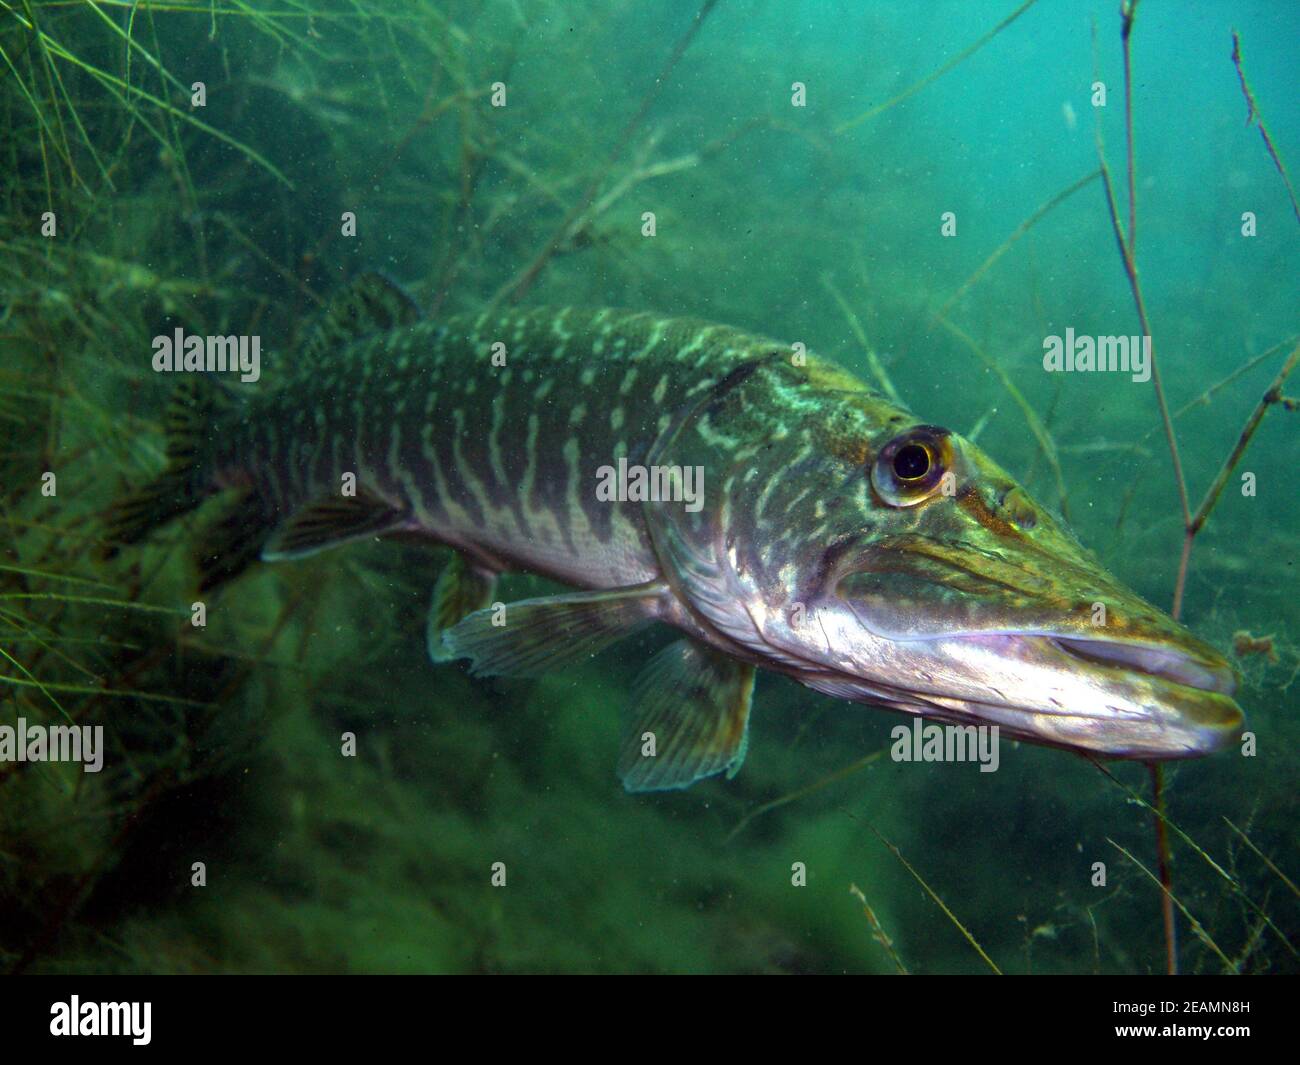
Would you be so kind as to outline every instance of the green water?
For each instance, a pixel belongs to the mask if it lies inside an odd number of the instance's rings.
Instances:
[[[376,541],[252,572],[214,596],[196,628],[193,554],[207,511],[105,564],[94,553],[103,509],[163,465],[161,417],[171,383],[150,370],[151,338],[174,330],[261,335],[270,386],[332,291],[363,269],[383,270],[435,317],[504,302],[613,305],[714,319],[805,345],[876,381],[882,373],[919,417],[969,435],[1069,523],[1109,568],[1155,604],[1171,606],[1184,536],[1180,494],[1153,384],[1116,373],[1044,373],[1044,337],[1141,333],[1108,208],[1094,128],[1099,124],[1121,224],[1130,226],[1118,4],[1041,0],[950,68],[1016,8],[1013,3],[769,3],[741,0],[695,3],[429,2],[243,5],[26,5],[0,13],[0,514],[0,723],[73,721],[105,728],[105,767],[0,763],[0,968],[26,971],[879,972],[1154,972],[1166,965],[1148,770],[1006,742],[997,771],[890,759],[892,716],[761,675],[744,771],[676,794],[626,795],[614,774],[621,706],[640,663],[663,639],[638,636],[578,669],[538,681],[478,679],[425,658],[424,610],[444,556],[410,545]],[[1142,2],[1132,35],[1136,266],[1193,513],[1296,343],[1300,218],[1243,96],[1231,35],[1280,163],[1300,166],[1293,11],[1283,4]],[[1297,971],[1297,714],[1300,710],[1296,411],[1271,403],[1190,554],[1182,620],[1225,652],[1240,632],[1272,643],[1237,660],[1253,745],[1164,771],[1177,901],[1181,971]],[[535,577],[507,576],[505,601],[555,590]]]

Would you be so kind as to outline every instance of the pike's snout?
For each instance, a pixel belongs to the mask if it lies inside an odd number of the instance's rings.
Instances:
[[[1182,646],[1153,646],[1102,640],[1054,637],[1049,640],[1067,656],[1078,661],[1080,669],[1095,669],[1103,682],[1109,669],[1134,690],[1131,697],[1137,707],[1145,710],[1163,738],[1163,749],[1132,752],[1154,758],[1194,757],[1219,751],[1237,743],[1244,726],[1244,714],[1233,698],[1238,687],[1238,675],[1227,659],[1199,641]]]
[[[1202,644],[1194,650],[1172,647],[1131,644],[1105,640],[1057,637],[1054,642],[1068,654],[1094,663],[1132,669],[1171,681],[1177,684],[1231,696],[1236,693],[1237,675],[1225,658]]]

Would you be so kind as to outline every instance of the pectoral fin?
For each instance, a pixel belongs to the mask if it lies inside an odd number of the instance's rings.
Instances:
[[[655,582],[613,591],[567,594],[520,601],[477,611],[446,631],[441,642],[448,658],[469,658],[475,675],[535,676],[584,660],[657,617],[667,585]]]
[[[739,771],[746,753],[754,668],[687,638],[672,643],[651,659],[636,680],[619,765],[619,774],[628,792],[680,789],[725,770],[729,779]]]
[[[351,541],[390,532],[402,526],[408,517],[404,510],[365,491],[360,491],[354,496],[330,496],[301,507],[277,527],[262,549],[262,559],[270,561],[304,558],[328,548]]]
[[[445,633],[473,613],[489,606],[496,586],[496,574],[475,565],[459,552],[454,552],[450,560],[439,576],[433,591],[427,626],[427,647],[431,660],[437,663],[449,662],[453,657],[444,642]]]

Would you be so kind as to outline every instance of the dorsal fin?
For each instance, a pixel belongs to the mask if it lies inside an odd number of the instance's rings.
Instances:
[[[398,284],[380,273],[371,271],[361,274],[333,296],[303,347],[303,357],[313,358],[374,333],[385,332],[418,321],[420,314],[417,305]]]

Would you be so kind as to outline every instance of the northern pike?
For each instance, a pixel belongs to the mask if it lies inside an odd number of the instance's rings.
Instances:
[[[199,559],[205,588],[232,577],[252,561],[293,559],[362,537],[416,537],[454,552],[434,588],[426,642],[434,662],[466,657],[477,674],[535,675],[575,663],[649,623],[672,625],[681,635],[645,663],[635,682],[618,766],[629,791],[681,788],[717,773],[736,774],[745,755],[755,668],[786,675],[816,691],[956,725],[996,726],[1008,737],[1101,756],[1153,760],[1193,757],[1231,746],[1243,728],[1234,670],[1220,653],[1120,583],[980,448],[953,431],[921,421],[850,373],[793,345],[704,321],[609,309],[536,308],[425,321],[394,285],[369,274],[346,290],[272,389],[252,391],[188,377],[168,408],[168,467],[154,482],[117,504],[107,536],[114,545],[133,542],[221,490],[233,498]],[[512,603],[494,603],[498,574],[528,571],[576,590]]]

